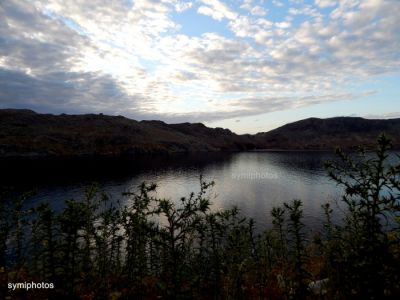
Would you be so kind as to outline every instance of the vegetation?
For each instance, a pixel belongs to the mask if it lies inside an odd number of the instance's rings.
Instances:
[[[340,163],[327,162],[327,169],[331,178],[345,190],[340,206],[345,207],[344,220],[339,224],[332,224],[332,209],[329,204],[322,205],[325,217],[324,231],[311,239],[303,223],[302,202],[296,199],[271,211],[272,228],[263,231],[255,230],[254,221],[241,216],[237,208],[216,212],[211,210],[207,192],[214,183],[206,183],[200,177],[200,191],[175,201],[155,197],[156,185],[143,183],[136,191],[124,194],[126,205],[119,205],[112,201],[96,186],[87,187],[84,201],[68,200],[61,212],[55,213],[47,202],[33,209],[24,210],[23,202],[30,194],[24,194],[12,203],[0,202],[0,263],[1,299],[263,299],[400,299],[400,233],[398,220],[400,195],[400,163],[389,167],[387,160],[390,142],[383,135],[379,139],[375,156],[371,157],[361,150],[357,157],[350,157],[338,150]],[[7,290],[7,282],[54,282],[55,289]]]

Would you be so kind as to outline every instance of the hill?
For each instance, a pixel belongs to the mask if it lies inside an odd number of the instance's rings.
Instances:
[[[363,145],[368,148],[375,148],[377,136],[383,132],[391,138],[395,149],[400,149],[400,119],[390,119],[386,120],[380,119],[366,119],[358,117],[336,117],[327,119],[311,118],[302,120],[288,124],[268,132],[255,134],[255,136],[258,146],[262,146],[268,149],[286,149],[309,150],[330,150],[339,147],[346,149],[353,149],[359,145]]]
[[[169,124],[159,121],[136,121],[120,116],[111,116],[90,114],[82,115],[65,115],[39,114],[31,110],[1,109],[0,114],[0,157],[80,157],[93,156],[116,157],[150,153],[194,152],[207,151],[242,151],[258,149],[317,150],[331,150],[337,146],[347,149],[360,145],[373,147],[379,134],[384,131],[390,136],[396,149],[400,149],[400,119],[382,120],[371,120],[360,118],[341,117],[326,119],[311,118],[288,124],[269,132],[259,133],[255,135],[238,135],[227,129],[217,128],[209,128],[200,123],[191,123]]]
[[[40,157],[63,156],[120,156],[144,153],[192,152],[199,151],[220,151],[225,150],[236,151],[252,149],[256,147],[249,136],[239,136],[226,129],[218,128],[213,129],[200,124],[183,123],[170,125],[160,121],[136,121],[120,116],[112,116],[88,114],[84,115],[64,115],[39,114],[29,110],[2,109],[0,113],[0,157]]]

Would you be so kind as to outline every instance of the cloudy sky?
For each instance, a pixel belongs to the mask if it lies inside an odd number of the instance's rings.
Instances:
[[[100,113],[125,116],[136,119],[159,119],[169,122],[203,122],[210,126],[226,127],[238,133],[251,133],[268,130],[288,122],[308,117],[361,116],[372,118],[400,117],[400,0],[136,0],[42,0],[0,0],[0,108],[29,108],[39,112],[54,113]]]

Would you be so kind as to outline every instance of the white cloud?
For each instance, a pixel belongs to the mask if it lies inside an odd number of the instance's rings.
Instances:
[[[272,2],[275,6],[279,7],[283,7],[284,5],[284,3],[278,0],[272,0]]]
[[[232,10],[224,3],[218,0],[200,0],[205,6],[200,6],[198,10],[198,13],[206,15],[211,17],[219,21],[220,21],[224,18],[231,20],[236,18],[237,17],[237,13]]]
[[[211,7],[205,6],[200,6],[197,11],[200,15],[201,14],[212,17],[214,19],[220,21],[225,17],[223,13],[220,11],[213,10]]]
[[[362,117],[369,119],[389,119],[400,118],[400,112],[387,112],[389,113],[375,114],[371,114],[365,115]]]
[[[240,8],[247,10],[251,10],[251,9],[253,5],[253,0],[243,0],[243,2],[240,6]]]
[[[290,15],[303,15],[313,17],[317,17],[321,18],[322,16],[322,14],[316,9],[309,5],[306,5],[301,8],[297,8],[291,7],[288,11]]]
[[[136,118],[147,118],[151,116],[168,120],[211,120],[257,114],[307,105],[356,98],[363,95],[351,91],[349,84],[400,71],[400,60],[398,48],[400,41],[400,2],[387,0],[340,1],[328,16],[321,16],[322,12],[309,5],[300,3],[288,10],[288,16],[276,21],[271,17],[272,11],[265,16],[250,11],[261,5],[259,1],[245,1],[241,10],[233,6],[231,1],[203,0],[196,3],[172,0],[115,1],[111,6],[108,1],[56,0],[34,2],[19,0],[8,0],[0,5],[0,106],[26,106],[55,112],[70,111],[90,112],[123,113]],[[174,13],[195,7],[199,13],[210,16],[232,33],[223,37],[221,32],[209,32],[190,36],[179,30],[181,25],[173,19]],[[298,15],[311,16],[305,19],[291,19]]]
[[[192,7],[193,6],[193,2],[177,2],[175,5],[175,10],[178,12],[182,12]]]
[[[275,26],[279,28],[284,29],[288,28],[292,25],[288,22],[278,22],[274,23]]]
[[[267,12],[263,7],[257,5],[252,8],[251,7],[250,13],[255,16],[264,16],[268,13]]]
[[[267,14],[267,10],[263,7],[259,5],[255,5],[253,2],[253,0],[244,0],[241,6],[239,7],[250,12],[251,15],[256,16],[264,16]]]
[[[331,7],[336,5],[338,1],[336,0],[315,0],[315,4],[320,7],[322,8]]]

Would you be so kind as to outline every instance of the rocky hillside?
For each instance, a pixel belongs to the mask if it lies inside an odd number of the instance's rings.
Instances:
[[[120,116],[92,115],[63,115],[39,114],[30,110],[0,109],[0,157],[38,157],[61,156],[118,156],[142,153],[183,152],[206,151],[218,151],[225,150],[236,151],[252,149],[256,147],[249,136],[239,136],[226,129],[218,128],[214,129],[208,128],[202,124],[192,124],[186,123],[169,125],[160,121],[136,121]]]
[[[39,114],[29,110],[3,109],[0,113],[0,158],[13,157],[74,157],[97,156],[111,157],[130,156],[135,154],[152,153],[188,152],[209,151],[238,151],[258,149],[278,149],[301,150],[307,149],[330,150],[338,146],[346,149],[353,148],[359,145],[374,146],[377,137],[381,132],[385,132],[393,139],[393,143],[396,149],[400,149],[400,119],[384,120],[371,120],[345,117],[325,119],[312,118],[288,124],[269,132],[252,135],[237,135],[227,129],[217,128],[209,128],[200,123],[167,124],[160,121],[136,121],[121,116],[91,115],[61,115]]]
[[[374,147],[376,140],[380,133],[386,133],[392,140],[395,149],[400,149],[400,119],[391,119],[387,120],[377,119],[367,119],[356,117],[336,117],[327,119],[311,118],[288,124],[268,132],[256,134],[255,137],[257,144],[269,149],[293,149],[328,150],[340,147],[344,149],[350,149],[355,148],[359,145],[363,145],[369,148]]]

